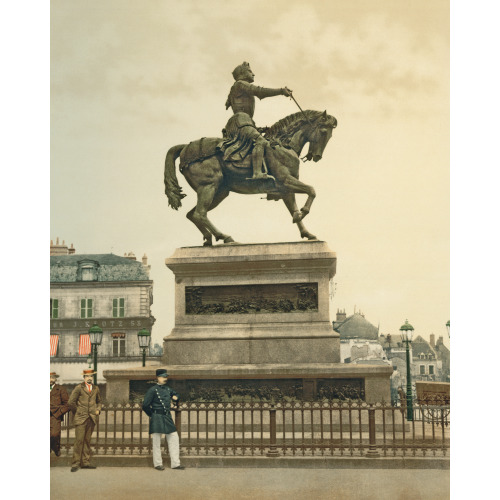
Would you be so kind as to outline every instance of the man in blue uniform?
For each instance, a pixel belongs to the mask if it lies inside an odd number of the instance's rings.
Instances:
[[[176,402],[180,399],[177,393],[166,385],[168,376],[167,370],[163,369],[156,369],[157,383],[146,392],[142,407],[144,411],[150,418],[149,432],[152,437],[153,451],[153,465],[156,470],[164,470],[161,452],[161,438],[162,434],[166,435],[168,448],[171,459],[171,469],[182,470],[185,468],[180,465],[179,452],[179,437],[170,412],[171,400]]]

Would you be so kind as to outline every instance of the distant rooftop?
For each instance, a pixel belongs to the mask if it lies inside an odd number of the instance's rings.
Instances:
[[[373,325],[360,313],[355,313],[342,321],[335,321],[333,325],[334,330],[339,333],[341,339],[351,339],[355,338],[371,340],[378,340],[378,328]]]
[[[109,254],[83,254],[61,255],[52,255],[50,258],[50,279],[51,283],[62,282],[105,282],[128,281],[136,281],[149,280],[147,258],[143,256],[143,261],[139,262],[135,260],[135,256],[131,257],[121,257],[111,253]],[[87,279],[82,278],[82,269],[85,269],[92,273],[92,279]]]

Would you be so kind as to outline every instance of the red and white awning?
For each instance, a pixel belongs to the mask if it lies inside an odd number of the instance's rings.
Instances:
[[[50,356],[55,356],[57,352],[57,350],[59,335],[50,335]]]
[[[91,353],[91,349],[90,336],[87,334],[82,334],[81,336],[80,334],[79,347],[79,355],[88,355]]]

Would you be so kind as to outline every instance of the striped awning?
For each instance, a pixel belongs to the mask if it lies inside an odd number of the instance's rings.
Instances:
[[[50,335],[50,356],[55,356],[57,352],[57,350],[59,335]]]
[[[91,347],[90,338],[89,334],[82,334],[81,336],[80,334],[79,347],[79,355],[87,355],[91,353]]]

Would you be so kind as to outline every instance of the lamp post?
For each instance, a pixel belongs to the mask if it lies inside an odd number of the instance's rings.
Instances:
[[[89,330],[89,334],[91,346],[94,356],[94,385],[97,385],[97,361],[98,347],[102,341],[103,330],[95,323]]]
[[[402,341],[406,343],[406,353],[407,375],[407,388],[406,392],[407,408],[407,420],[412,422],[413,418],[413,409],[412,392],[410,354],[410,346],[412,339],[414,329],[412,325],[408,323],[408,320],[406,320],[404,325],[400,326],[401,337],[402,335]]]
[[[151,337],[151,332],[144,328],[137,333],[139,346],[142,350],[143,359],[142,362],[142,366],[145,367],[146,353],[146,349],[148,349],[150,345]]]
[[[446,324],[447,332],[450,339],[450,320],[448,320]]]

